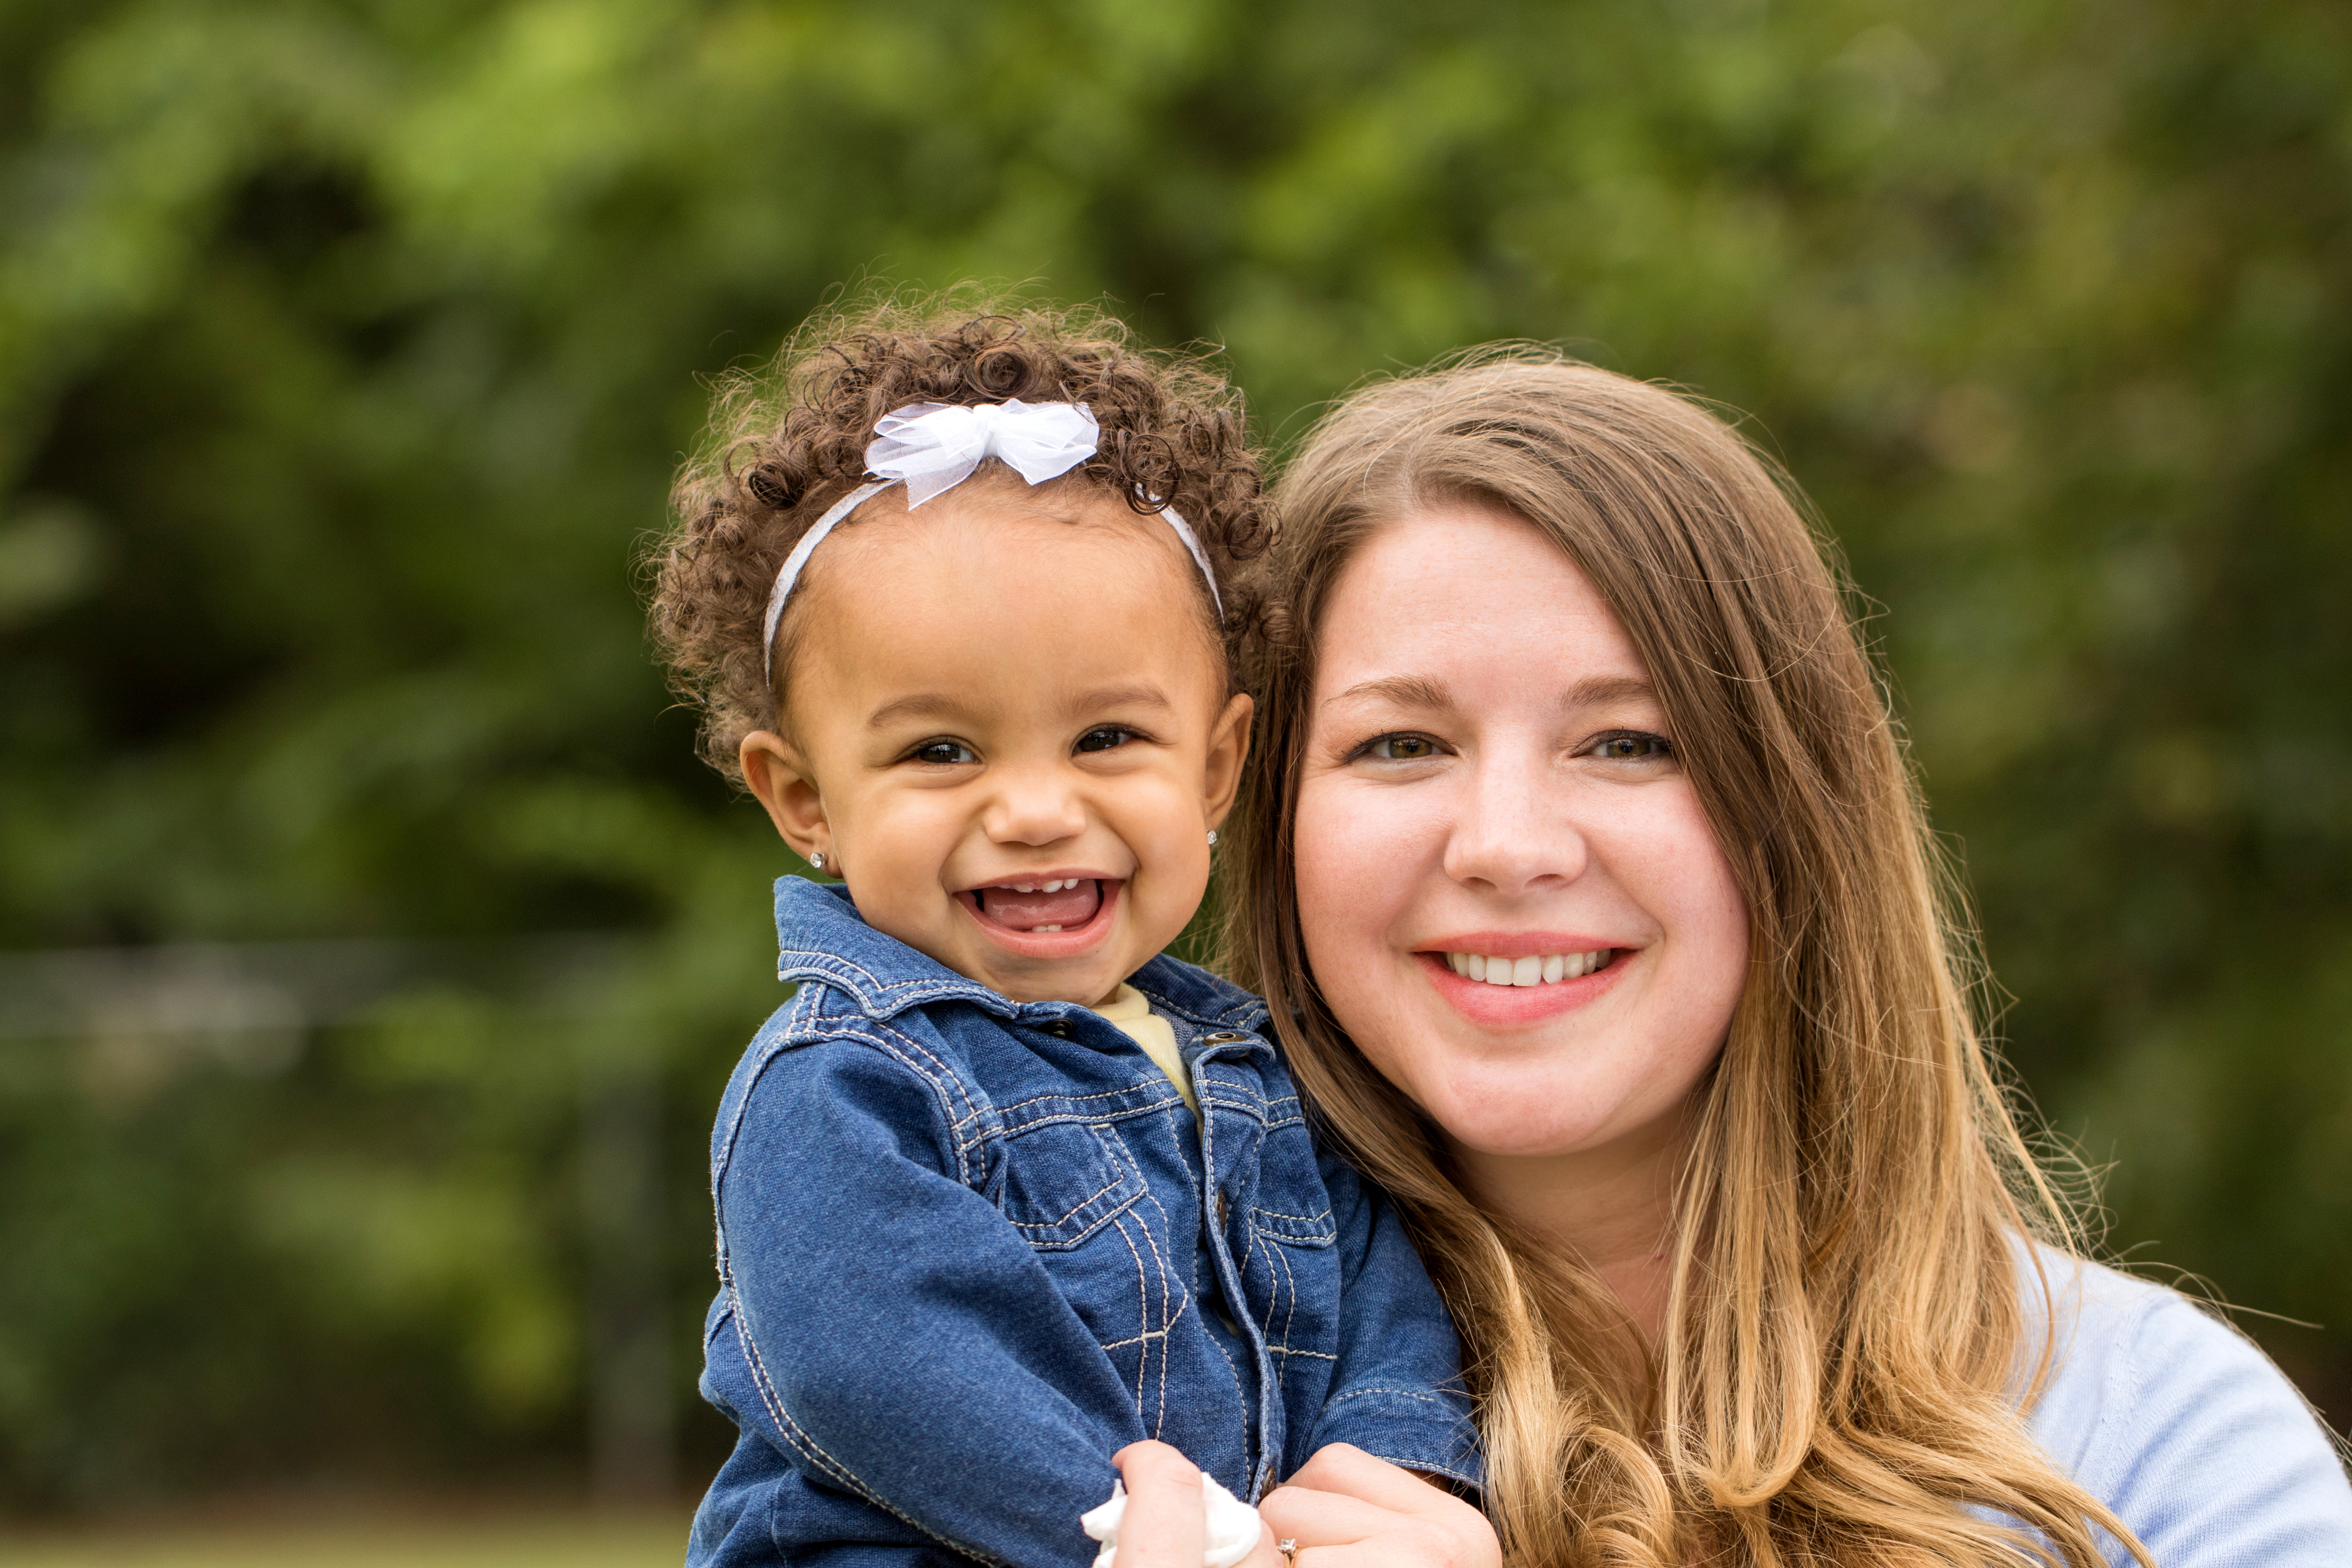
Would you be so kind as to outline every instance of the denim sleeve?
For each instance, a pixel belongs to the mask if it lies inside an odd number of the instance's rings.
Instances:
[[[1002,1212],[955,1175],[962,1152],[929,1080],[868,1045],[821,1041],[772,1058],[748,1089],[717,1183],[723,1284],[758,1403],[759,1428],[799,1472],[829,1493],[856,1499],[967,1557],[1034,1568],[1088,1563],[1096,1549],[1078,1529],[1078,1515],[1111,1495],[1114,1450],[1146,1435],[1095,1339]],[[792,1562],[827,1542],[791,1540],[791,1521],[779,1519],[777,1545]]]
[[[1340,1441],[1407,1468],[1445,1476],[1474,1489],[1483,1486],[1483,1463],[1461,1369],[1457,1334],[1392,1203],[1336,1156],[1325,1151],[1318,1162],[1330,1198],[1342,1257],[1338,1364],[1323,1411],[1314,1426],[1309,1451]]]

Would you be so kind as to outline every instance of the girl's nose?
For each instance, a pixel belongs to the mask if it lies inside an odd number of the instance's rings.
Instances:
[[[1586,839],[1574,822],[1569,788],[1546,764],[1548,759],[1531,748],[1525,752],[1486,753],[1478,758],[1461,798],[1459,814],[1451,826],[1444,862],[1447,875],[1475,889],[1508,898],[1537,890],[1548,883],[1571,882],[1583,873],[1590,855]]]
[[[1060,767],[1039,767],[1004,771],[1000,776],[999,788],[982,815],[982,828],[992,842],[1040,847],[1079,836],[1087,826],[1087,816],[1078,795]]]

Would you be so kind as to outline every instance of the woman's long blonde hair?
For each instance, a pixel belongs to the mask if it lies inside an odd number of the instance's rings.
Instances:
[[[1538,351],[1509,350],[1357,393],[1324,417],[1275,487],[1271,608],[1257,649],[1261,761],[1242,805],[1224,956],[1229,973],[1265,995],[1295,1074],[1327,1131],[1402,1204],[1462,1331],[1489,1463],[1488,1505],[1512,1564],[2014,1564],[2021,1549],[2069,1568],[2096,1568],[2092,1525],[2131,1538],[2101,1502],[2052,1468],[2020,1416],[2048,1371],[2048,1285],[2025,1239],[2072,1247],[2070,1212],[2029,1151],[1973,1017],[1975,961],[1881,688],[1857,641],[1834,567],[1771,468],[1724,422],[1671,393]],[[1580,1262],[1481,1208],[1454,1184],[1423,1116],[1348,1042],[1307,971],[1295,895],[1293,821],[1319,629],[1336,578],[1369,533],[1421,505],[1454,499],[1499,504],[1551,535],[1609,601],[1647,665],[1690,778],[1744,891],[1751,921],[1750,973],[1720,1058],[1692,1107],[1692,1152],[1678,1186],[1667,1332],[1645,1345],[1612,1292]],[[1963,1510],[1982,1504],[2038,1531],[2032,1542]]]

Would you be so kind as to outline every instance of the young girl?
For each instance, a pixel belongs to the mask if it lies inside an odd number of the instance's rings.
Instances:
[[[1262,547],[1257,474],[1230,389],[1203,371],[1132,353],[1109,324],[1031,311],[942,322],[882,311],[803,341],[772,383],[736,381],[719,395],[709,453],[681,479],[654,613],[677,684],[705,708],[708,754],[748,784],[794,852],[844,883],[777,882],[780,976],[799,988],[755,1037],[724,1095],[712,1142],[720,1288],[708,1319],[703,1393],[742,1433],[696,1519],[691,1563],[804,1562],[813,1552],[1076,1565],[1093,1555],[1077,1519],[1113,1491],[1115,1451],[1157,1437],[1244,1499],[1337,1441],[1471,1486],[1478,1478],[1451,1325],[1390,1207],[1313,1145],[1255,998],[1160,952],[1196,910],[1246,752],[1251,699],[1237,689],[1230,638],[1249,605],[1235,569]]]

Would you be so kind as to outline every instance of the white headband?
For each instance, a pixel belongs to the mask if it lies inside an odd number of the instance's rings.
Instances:
[[[998,457],[1033,486],[1061,475],[1097,454],[1100,443],[1099,425],[1086,404],[1026,404],[1015,398],[998,405],[914,404],[884,415],[865,454],[867,470],[880,478],[856,488],[834,504],[800,540],[780,568],[766,607],[763,633],[763,668],[772,680],[773,641],[783,608],[812,552],[829,532],[858,506],[894,484],[906,483],[909,510],[963,481],[986,457]],[[1222,620],[1222,601],[1209,561],[1194,530],[1171,507],[1158,513],[1175,531],[1200,570]]]

